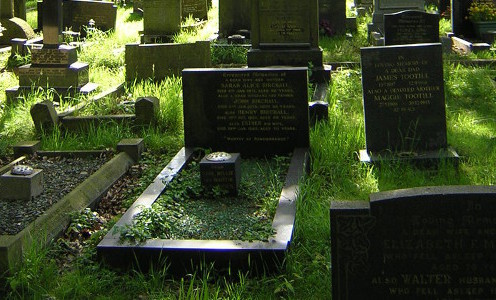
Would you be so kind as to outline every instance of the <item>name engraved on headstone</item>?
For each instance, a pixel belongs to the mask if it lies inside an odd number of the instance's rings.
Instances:
[[[190,15],[194,18],[201,19],[207,19],[207,4],[205,0],[182,0],[182,15],[184,19]]]
[[[358,299],[366,294],[369,299],[494,299],[496,295],[496,240],[496,217],[491,214],[496,204],[495,187],[460,186],[458,187],[433,187],[402,190],[380,193],[371,195],[370,212],[355,216],[341,214],[339,209],[332,212],[333,222],[331,226],[343,229],[345,225],[358,220],[363,224],[367,224],[347,237],[348,241],[342,239],[338,241],[333,253],[347,254],[346,244],[367,241],[366,260],[362,266],[363,273],[354,273],[346,279],[337,275],[344,270],[337,270],[333,276],[333,293],[340,287],[334,286],[334,279],[342,284],[348,283],[348,290],[340,289],[351,299]],[[345,266],[350,257],[342,256],[339,263],[333,260],[336,265]],[[333,294],[338,299],[345,299],[344,297]],[[370,222],[363,222],[366,218]]]
[[[207,145],[235,152],[244,152],[249,149],[255,152],[282,153],[290,151],[297,145],[303,147],[308,144],[308,106],[306,88],[302,86],[308,81],[306,68],[266,69],[254,68],[248,70],[244,69],[203,71],[205,77],[199,78],[199,69],[186,69],[183,73],[184,97],[185,141],[186,145],[193,146]],[[201,89],[204,96],[203,103],[199,104],[194,102],[200,95],[190,89]],[[200,84],[201,80],[201,87],[195,86]]]
[[[216,94],[219,100],[216,106],[218,112],[217,119],[217,130],[221,132],[228,132],[234,136],[225,138],[228,140],[238,139],[236,132],[249,132],[258,133],[257,136],[249,137],[257,141],[272,141],[276,139],[279,141],[285,141],[289,140],[289,135],[296,131],[296,127],[292,123],[296,118],[295,110],[297,106],[293,103],[280,103],[280,98],[293,98],[295,95],[293,88],[285,81],[286,73],[223,73],[223,80],[216,92]],[[279,137],[264,137],[263,131],[279,131],[283,134]]]
[[[446,147],[446,131],[444,99],[444,84],[442,66],[442,52],[440,44],[418,44],[406,46],[370,47],[361,49],[362,75],[367,151],[378,151],[387,149],[409,151],[413,149],[432,150]]]
[[[61,51],[58,49],[40,49],[34,50],[33,48],[32,53],[32,63],[35,64],[57,64],[61,65],[63,64],[67,64],[69,60],[69,52],[65,51]]]
[[[34,67],[36,68],[23,69],[22,73],[25,75],[38,77],[36,76],[60,77],[65,77],[67,74],[67,69],[63,68],[52,68],[48,67],[38,68]]]
[[[406,11],[393,14],[384,14],[384,27],[385,45],[403,44],[426,43],[435,43],[439,42],[439,15],[427,13],[420,11]]]
[[[309,43],[310,35],[310,29],[309,14],[310,6],[308,2],[304,1],[267,0],[261,0],[259,3],[260,37],[260,43]]]

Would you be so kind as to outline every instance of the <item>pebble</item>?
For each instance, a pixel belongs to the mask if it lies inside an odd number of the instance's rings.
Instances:
[[[0,235],[15,235],[25,228],[25,227],[71,191],[93,173],[99,169],[107,160],[107,158],[93,158],[89,159],[73,158],[63,159],[42,157],[44,158],[33,158],[22,162],[34,168],[43,170],[44,190],[42,194],[29,201],[9,200],[0,199]]]

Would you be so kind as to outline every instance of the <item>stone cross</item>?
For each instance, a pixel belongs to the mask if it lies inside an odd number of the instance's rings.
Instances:
[[[51,47],[56,48],[60,43],[61,39],[62,17],[62,0],[44,0],[43,7],[43,43],[45,47]]]

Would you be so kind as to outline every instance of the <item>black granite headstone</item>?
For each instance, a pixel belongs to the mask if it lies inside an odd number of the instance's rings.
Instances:
[[[403,11],[397,13],[384,15],[384,33],[385,45],[413,44],[422,43],[439,43],[439,15],[428,13],[421,11]]]
[[[382,151],[404,152],[431,151],[442,149],[447,147],[442,51],[441,43],[423,44],[361,48],[361,55],[363,95],[365,125],[366,145],[367,151],[378,153]]]
[[[406,189],[372,194],[369,201],[333,201],[330,212],[331,228],[332,290],[332,299],[496,299],[496,217],[493,213],[496,209],[496,186],[447,186]]]
[[[214,152],[207,155],[200,161],[200,175],[202,187],[209,189],[215,187],[219,187],[227,191],[232,195],[237,195],[241,178],[241,158],[239,153]]]
[[[280,154],[292,152],[296,148],[309,146],[308,96],[307,89],[308,77],[306,68],[242,68],[238,69],[183,69],[184,138],[186,147],[202,147],[220,151],[239,152],[244,155],[259,155]]]

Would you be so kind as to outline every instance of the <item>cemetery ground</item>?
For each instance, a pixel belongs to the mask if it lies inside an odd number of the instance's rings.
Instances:
[[[331,277],[329,223],[329,207],[332,200],[367,201],[370,193],[410,187],[445,185],[494,185],[496,180],[496,71],[491,67],[472,67],[452,62],[461,59],[466,61],[476,58],[495,58],[493,53],[486,52],[464,57],[453,54],[444,56],[444,72],[448,142],[462,156],[458,167],[444,163],[433,169],[418,168],[405,163],[393,162],[376,167],[360,163],[357,151],[365,147],[361,81],[359,65],[334,70],[327,100],[329,104],[329,120],[320,122],[311,131],[311,172],[301,183],[293,241],[286,258],[285,267],[276,274],[220,273],[211,265],[198,266],[196,272],[180,278],[172,276],[167,268],[167,262],[153,266],[149,271],[112,269],[100,263],[96,256],[96,245],[124,212],[182,146],[182,89],[180,77],[172,77],[158,83],[151,81],[128,83],[123,96],[108,97],[97,103],[90,103],[81,113],[85,115],[126,113],[129,102],[143,96],[157,96],[160,100],[160,112],[155,126],[138,129],[115,123],[90,128],[88,132],[64,132],[57,129],[36,133],[29,112],[33,104],[50,96],[41,92],[31,94],[22,102],[6,106],[4,93],[0,93],[0,167],[12,161],[11,145],[24,140],[41,139],[43,150],[112,149],[123,138],[143,137],[147,149],[142,160],[111,188],[96,208],[72,215],[72,220],[63,237],[46,246],[39,246],[46,242],[41,235],[26,252],[23,263],[1,281],[0,297],[17,298],[72,298],[76,299],[95,298],[139,299],[171,298],[188,299],[266,299],[283,298],[306,299],[330,299]],[[139,18],[131,14],[132,9],[119,8],[117,30],[111,34],[94,33],[79,50],[79,60],[90,63],[90,81],[98,83],[102,92],[124,82],[124,45],[138,40],[142,24]],[[352,37],[321,38],[325,62],[359,61],[359,47],[367,45],[365,36],[367,18],[359,18],[359,32]],[[242,48],[213,50],[212,61],[217,65],[246,64]],[[30,59],[23,58],[7,63],[9,53],[3,53],[0,77],[0,90],[16,85],[17,80],[12,65]],[[180,34],[176,41],[206,39],[215,31],[216,17],[213,9],[207,24],[198,32]],[[62,111],[75,103],[61,100],[57,110]],[[442,19],[441,31],[446,30],[446,21]]]

